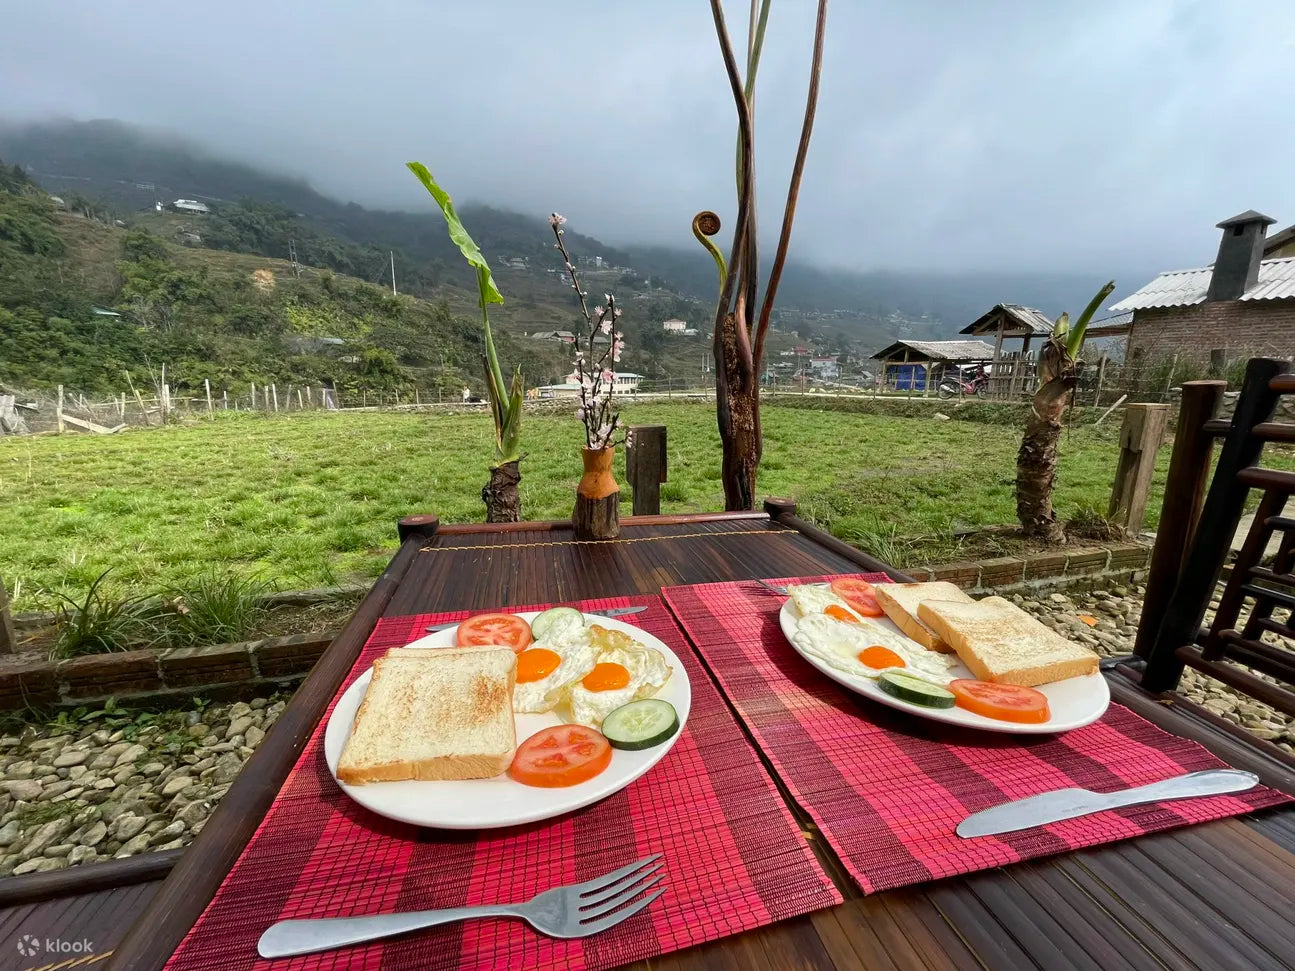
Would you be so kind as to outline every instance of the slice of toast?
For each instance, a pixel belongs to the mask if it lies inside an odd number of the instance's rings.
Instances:
[[[931,650],[943,653],[953,653],[953,647],[918,617],[918,605],[928,600],[972,602],[972,598],[948,580],[916,583],[884,583],[875,585],[874,591],[878,604],[889,618],[910,638]]]
[[[1098,671],[1098,656],[1090,650],[1066,639],[1009,601],[995,596],[972,602],[926,601],[918,605],[918,616],[953,647],[960,660],[981,680],[1031,687]]]
[[[341,783],[356,784],[385,781],[493,778],[510,765],[516,745],[512,700],[517,656],[508,648],[482,647],[429,650],[396,649],[375,661],[372,677],[340,757],[337,775]]]

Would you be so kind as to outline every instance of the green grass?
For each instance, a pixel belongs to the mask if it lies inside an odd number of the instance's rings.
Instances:
[[[165,429],[127,431],[111,438],[73,435],[0,439],[0,571],[20,610],[52,607],[62,594],[80,599],[105,570],[112,569],[104,585],[118,592],[163,592],[219,570],[284,586],[306,586],[380,573],[395,546],[395,521],[413,512],[435,512],[446,522],[479,521],[492,431],[489,416],[477,414],[311,413],[286,417],[237,415]],[[769,407],[764,410],[765,451],[758,492],[798,497],[802,510],[848,540],[906,537],[1014,521],[1014,464],[1021,433],[1017,427]],[[719,442],[712,404],[677,404],[627,406],[624,416],[632,423],[662,423],[669,427],[669,481],[662,489],[663,512],[722,509]],[[536,519],[569,517],[579,470],[580,424],[566,416],[529,414],[524,419],[523,515]],[[1118,424],[1071,430],[1064,435],[1056,503],[1061,516],[1108,503],[1118,449]],[[1150,517],[1154,522],[1168,453],[1162,449]],[[623,514],[629,514],[629,490],[622,489]],[[622,454],[616,470],[623,483]]]

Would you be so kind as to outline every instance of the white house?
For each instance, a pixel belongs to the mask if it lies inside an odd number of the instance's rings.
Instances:
[[[639,390],[639,386],[643,376],[632,372],[614,372],[614,394],[635,394]],[[552,386],[556,388],[573,388],[578,392],[580,379],[578,373],[574,372],[566,376],[566,385]]]
[[[683,334],[687,328],[686,321],[675,319],[663,321],[662,327],[665,332]]]
[[[177,199],[173,204],[173,208],[178,211],[193,214],[209,214],[210,210],[207,205],[197,200]]]

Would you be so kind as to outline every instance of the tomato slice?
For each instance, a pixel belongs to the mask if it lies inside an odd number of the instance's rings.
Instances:
[[[543,729],[526,739],[518,748],[507,773],[516,782],[535,787],[553,788],[572,786],[593,778],[606,769],[610,763],[612,755],[610,743],[602,734],[584,726],[567,724]]]
[[[873,617],[883,616],[884,612],[877,603],[872,584],[859,578],[845,577],[832,580],[830,586],[832,591],[847,602],[851,607],[864,616]]]
[[[529,624],[523,619],[515,615],[498,613],[488,613],[474,616],[460,623],[457,629],[456,642],[458,646],[507,646],[520,654],[532,641],[532,634]]]
[[[989,718],[1020,723],[1040,723],[1048,721],[1051,717],[1047,697],[1041,692],[1029,687],[1001,684],[969,679],[956,679],[946,687],[954,694],[957,706]]]

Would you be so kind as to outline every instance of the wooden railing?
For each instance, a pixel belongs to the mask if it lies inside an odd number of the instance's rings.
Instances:
[[[1295,610],[1295,521],[1280,515],[1290,495],[1295,494],[1295,474],[1257,467],[1266,442],[1295,442],[1295,426],[1272,421],[1281,395],[1295,393],[1295,379],[1289,362],[1266,359],[1252,360],[1231,422],[1214,419],[1223,392],[1223,382],[1190,382],[1185,385],[1177,433],[1136,648],[1146,663],[1141,684],[1152,692],[1175,689],[1187,664],[1279,709],[1295,714],[1295,693],[1259,674],[1295,684],[1295,652],[1260,640],[1264,632],[1292,637],[1291,623],[1272,619],[1274,609]],[[1223,570],[1250,493],[1255,488],[1265,494],[1208,630],[1200,627]],[[1205,488],[1215,437],[1225,439],[1207,495]],[[1279,533],[1282,538],[1272,567],[1260,563],[1270,540]],[[1248,601],[1250,605],[1246,625],[1239,633],[1235,627]]]

